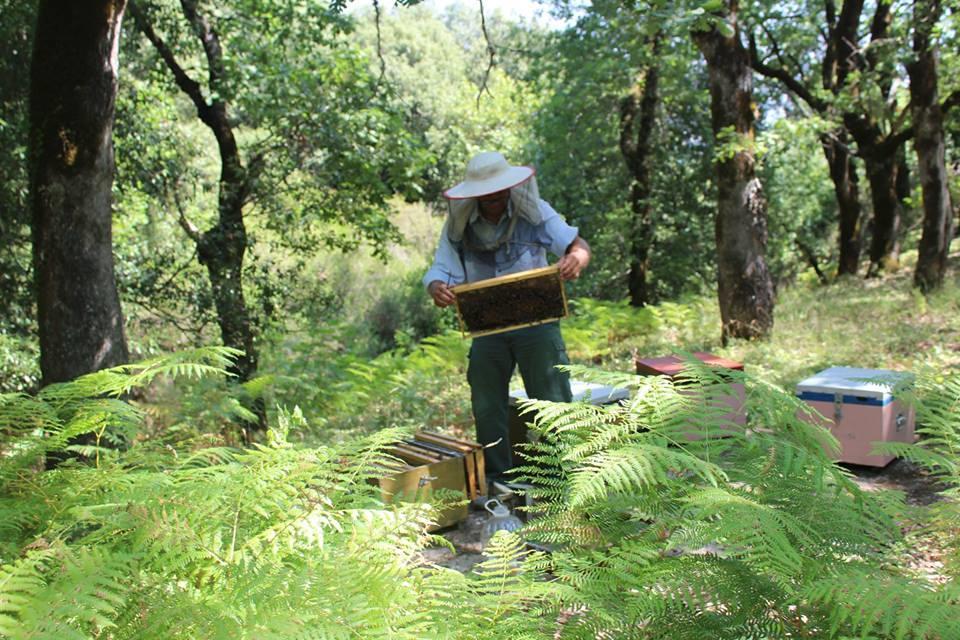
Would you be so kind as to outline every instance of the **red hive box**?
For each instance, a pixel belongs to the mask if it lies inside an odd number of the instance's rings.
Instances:
[[[730,383],[716,386],[716,388],[706,387],[702,388],[703,396],[710,404],[728,409],[719,419],[730,428],[744,428],[746,424],[745,391],[743,383],[738,381],[731,381]],[[673,379],[684,371],[688,363],[680,356],[673,355],[661,357],[635,360],[636,370],[639,375],[662,375]],[[743,371],[744,367],[742,363],[727,359],[706,352],[693,352],[693,356],[704,364],[722,369]],[[687,437],[691,440],[701,439],[700,428],[696,426],[696,433],[690,433]]]

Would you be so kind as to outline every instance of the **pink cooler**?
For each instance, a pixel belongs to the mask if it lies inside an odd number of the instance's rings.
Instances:
[[[914,408],[906,406],[894,397],[893,387],[913,378],[908,373],[885,370],[844,367],[830,367],[797,384],[797,395],[821,415],[814,417],[814,423],[829,429],[840,444],[841,450],[837,461],[855,464],[880,467],[887,465],[895,458],[890,455],[870,455],[876,442],[901,442],[910,443],[914,441]]]

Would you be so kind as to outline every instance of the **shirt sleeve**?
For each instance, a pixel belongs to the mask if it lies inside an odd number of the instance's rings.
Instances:
[[[562,217],[548,203],[541,199],[539,205],[542,218],[541,235],[539,239],[544,246],[548,247],[550,251],[558,257],[562,257],[570,245],[579,235],[578,228],[568,225]]]
[[[441,232],[433,263],[423,278],[423,283],[425,287],[434,281],[440,281],[451,286],[463,283],[465,279],[463,266],[457,251],[449,239],[447,231],[448,220],[444,225]]]

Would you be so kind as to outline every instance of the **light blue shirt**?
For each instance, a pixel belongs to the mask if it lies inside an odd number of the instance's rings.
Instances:
[[[506,234],[512,221],[513,211],[510,207],[497,225],[490,224],[478,213],[474,213],[470,219],[464,241],[455,243],[451,241],[447,232],[447,222],[443,227],[433,263],[422,280],[425,286],[434,281],[440,281],[451,286],[477,281],[547,266],[546,250],[561,258],[578,235],[578,229],[567,224],[561,216],[546,202],[540,198],[538,202],[542,221],[539,225],[534,225],[521,216],[517,219],[511,236],[496,251],[480,251],[472,249],[469,239],[471,234],[482,242]],[[463,262],[460,258],[459,249],[463,250]]]

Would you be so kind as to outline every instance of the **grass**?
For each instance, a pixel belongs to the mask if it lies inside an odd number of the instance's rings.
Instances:
[[[572,359],[583,364],[594,364],[609,370],[632,371],[634,357],[654,357],[680,350],[706,350],[744,363],[748,372],[788,389],[807,376],[831,365],[918,371],[927,368],[947,369],[960,366],[960,274],[951,273],[942,289],[927,298],[911,287],[915,252],[904,256],[902,270],[873,280],[846,276],[825,286],[810,277],[801,277],[795,285],[780,290],[775,310],[775,325],[771,338],[761,341],[734,341],[726,347],[720,347],[720,319],[715,296],[707,295],[645,309],[634,309],[625,305],[584,300],[574,301],[575,314],[563,326]]]
[[[721,354],[744,362],[749,371],[787,388],[813,373],[829,366],[849,366],[917,371],[930,367],[941,369],[960,365],[960,285],[957,273],[952,274],[942,290],[926,298],[911,287],[912,269],[907,269],[879,279],[844,278],[829,285],[798,284],[781,293],[775,313],[775,326],[772,338],[761,342],[738,342],[720,350]]]

